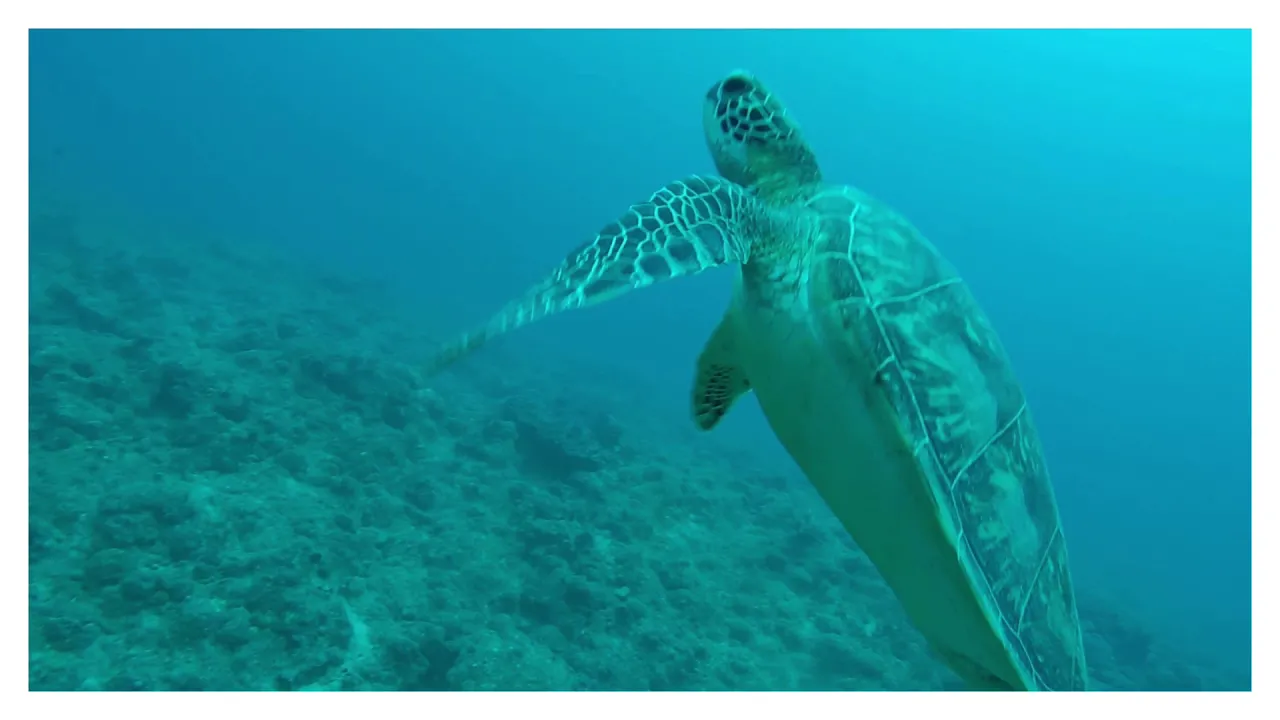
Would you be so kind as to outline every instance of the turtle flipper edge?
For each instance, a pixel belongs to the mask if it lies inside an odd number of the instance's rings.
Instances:
[[[693,176],[665,185],[646,200],[632,206],[593,238],[570,253],[559,267],[497,313],[485,325],[455,338],[436,353],[427,366],[427,374],[435,374],[496,337],[548,316],[573,309],[595,305],[629,292],[671,278],[694,274],[732,262],[746,262],[759,213],[759,204],[748,191],[722,178]]]

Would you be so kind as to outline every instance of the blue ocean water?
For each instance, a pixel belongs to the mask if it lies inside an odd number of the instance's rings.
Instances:
[[[693,431],[686,406],[694,359],[729,302],[728,271],[665,284],[519,331],[439,382],[414,375],[435,344],[483,320],[627,206],[673,178],[714,171],[700,132],[700,101],[710,85],[738,66],[761,76],[798,117],[830,180],[854,184],[899,208],[956,264],[999,330],[1032,404],[1055,482],[1097,686],[1121,689],[1248,689],[1251,674],[1250,359],[1251,35],[1246,32],[33,32],[30,37],[31,292],[31,688],[172,688],[944,688],[956,681],[929,658],[877,580],[832,579],[859,556],[806,490],[752,401],[739,404],[711,437]]]

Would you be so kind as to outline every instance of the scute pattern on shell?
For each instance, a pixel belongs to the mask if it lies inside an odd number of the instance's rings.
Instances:
[[[1059,519],[1041,446],[1009,359],[990,322],[952,266],[902,216],[853,188],[835,188],[816,195],[807,206],[821,214],[824,231],[813,252],[814,287],[829,301],[830,323],[848,338],[848,347],[831,348],[836,354],[865,354],[875,366],[873,384],[888,400],[938,502],[940,519],[957,540],[957,551],[992,612],[1013,654],[1040,688],[1077,689],[1084,676],[1084,662]]]

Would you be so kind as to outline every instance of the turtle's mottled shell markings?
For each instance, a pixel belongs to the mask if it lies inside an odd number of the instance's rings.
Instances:
[[[1065,547],[1040,442],[1031,424],[1026,403],[998,337],[953,267],[902,217],[852,188],[836,188],[817,194],[807,207],[823,214],[826,232],[813,250],[813,281],[830,298],[833,328],[855,342],[832,344],[833,354],[849,354],[866,347],[875,367],[875,384],[885,394],[933,490],[941,518],[971,573],[978,596],[985,596],[1005,638],[1023,667],[1034,673],[1057,672],[1056,676],[1034,678],[1041,687],[1072,688],[1083,675],[1083,658],[1074,653],[1075,668],[1061,664],[1061,649],[1079,647],[1078,622],[1067,570]]]
[[[1065,647],[1081,647],[1083,642],[1074,592],[1049,592],[1054,588],[1067,588],[1071,586],[1070,572],[1065,540],[1060,531],[1053,535],[1048,553],[1038,571],[1039,577],[1023,608],[1018,627],[1018,633],[1026,648]],[[1071,657],[1072,663],[1069,667],[1054,663],[1037,652],[1035,667],[1048,674],[1040,679],[1049,688],[1071,688],[1076,686],[1080,679],[1087,676],[1086,659],[1081,651]]]

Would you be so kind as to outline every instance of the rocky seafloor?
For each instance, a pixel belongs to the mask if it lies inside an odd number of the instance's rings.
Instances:
[[[30,227],[29,394],[29,687],[34,690],[760,690],[959,689],[959,681],[933,659],[874,570],[797,474],[760,472],[746,448],[722,451],[726,439],[673,443],[666,419],[627,413],[617,387],[573,381],[551,368],[465,369],[426,382],[414,366],[431,348],[366,282],[297,269],[268,252],[34,208]],[[1131,618],[1085,593],[1080,599],[1094,685],[1112,689],[1211,689],[1249,686],[1169,649]]]

